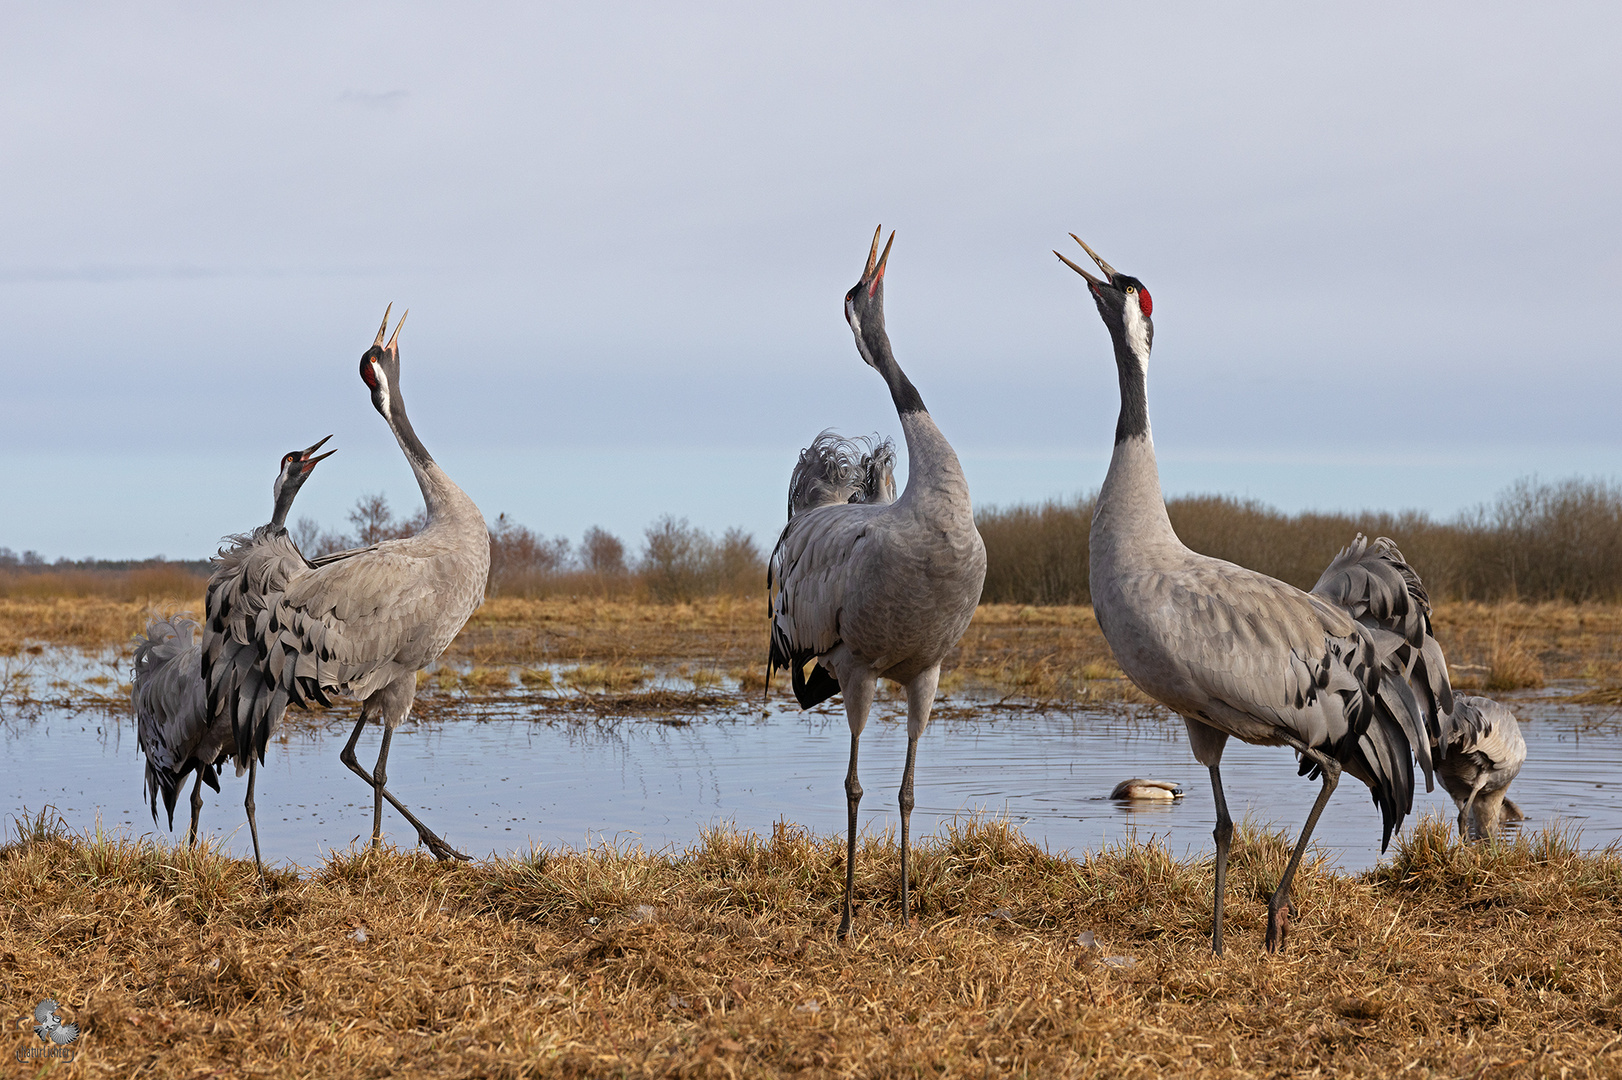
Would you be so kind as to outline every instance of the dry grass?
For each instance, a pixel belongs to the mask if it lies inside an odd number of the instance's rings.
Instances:
[[[999,822],[973,822],[919,846],[916,869],[921,912],[913,926],[895,926],[896,850],[887,837],[867,840],[859,854],[857,934],[843,947],[833,940],[843,868],[842,842],[783,825],[770,838],[716,832],[679,855],[616,850],[538,852],[528,859],[449,867],[392,852],[338,855],[304,878],[283,874],[262,894],[247,862],[101,836],[66,837],[39,821],[0,854],[0,956],[12,1002],[55,996],[85,1032],[77,1046],[83,1075],[692,1076],[1158,1076],[1195,1070],[1211,1076],[1604,1076],[1618,1073],[1622,1011],[1622,862],[1613,851],[1583,854],[1559,833],[1462,848],[1434,821],[1423,825],[1384,868],[1353,878],[1309,863],[1298,880],[1299,920],[1285,957],[1261,952],[1266,891],[1285,858],[1283,837],[1246,830],[1238,840],[1230,879],[1231,945],[1225,959],[1209,954],[1210,865],[1176,863],[1160,847],[1121,846],[1081,860],[1051,856]]]

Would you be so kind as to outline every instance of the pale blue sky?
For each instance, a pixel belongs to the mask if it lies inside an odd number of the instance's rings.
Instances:
[[[877,222],[898,229],[886,296],[895,352],[963,457],[978,502],[1003,503],[1092,490],[1103,476],[1117,399],[1106,338],[1079,281],[1047,253],[1072,229],[1154,292],[1157,330],[1150,405],[1170,491],[1227,491],[1294,508],[1421,507],[1446,516],[1528,473],[1622,475],[1617,338],[1622,18],[1610,6],[988,5],[277,5],[274,12],[201,5],[8,6],[0,38],[0,436],[7,476],[0,545],[58,555],[202,557],[220,535],[264,521],[278,456],[332,431],[339,454],[322,465],[295,510],[336,525],[359,493],[383,489],[400,510],[417,505],[413,482],[355,373],[387,301],[413,310],[402,339],[404,392],[423,440],[486,512],[573,537],[598,522],[635,541],[646,522],[670,511],[713,530],[740,523],[771,542],[794,454],[819,430],[898,432],[881,380],[859,361],[839,311]]]

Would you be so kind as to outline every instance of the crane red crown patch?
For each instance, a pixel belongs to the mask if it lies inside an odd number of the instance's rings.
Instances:
[[[1153,304],[1150,295],[1146,289],[1140,287],[1138,290],[1138,300],[1141,312],[1146,317],[1151,316]]]

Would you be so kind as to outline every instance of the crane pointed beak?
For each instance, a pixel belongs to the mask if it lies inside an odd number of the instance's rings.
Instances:
[[[387,330],[389,316],[392,309],[392,302],[390,302],[387,307],[379,330],[374,341],[374,347],[382,347],[385,334]]]
[[[1087,244],[1071,232],[1071,237],[1083,248],[1103,272],[1108,279],[1112,279],[1118,272],[1091,249]]]
[[[876,267],[872,270],[868,282],[868,291],[869,298],[873,296],[883,277],[889,253],[893,244],[895,234],[893,229],[882,253],[878,259]]]
[[[396,342],[400,331],[409,313],[408,308],[402,315],[402,317],[396,325],[394,333],[390,338],[386,347],[386,351],[394,351],[396,347]],[[381,332],[379,337],[381,341]]]
[[[336,449],[322,454],[307,458],[304,463],[304,469],[307,473],[319,461],[331,456],[336,453]]]
[[[307,458],[333,437],[330,434],[301,452],[302,456]],[[328,455],[322,455],[323,457]]]
[[[882,235],[882,223],[876,229],[868,257],[860,280],[866,281],[873,275],[877,261],[880,239]]]
[[[1055,249],[1054,254],[1066,265],[1083,277],[1092,285],[1105,285],[1108,283],[1101,280],[1082,267],[1067,258]]]

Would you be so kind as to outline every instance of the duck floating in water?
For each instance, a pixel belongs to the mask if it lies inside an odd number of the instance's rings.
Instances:
[[[1135,778],[1120,782],[1109,795],[1112,800],[1176,800],[1184,797],[1184,792],[1181,786],[1175,783]]]

